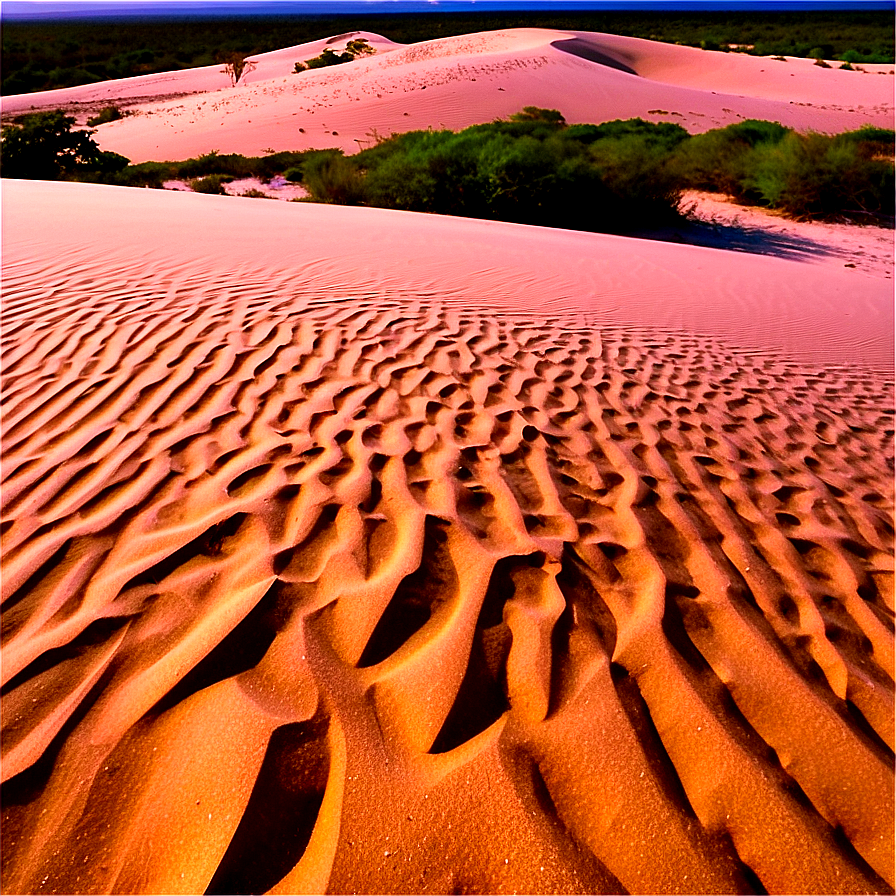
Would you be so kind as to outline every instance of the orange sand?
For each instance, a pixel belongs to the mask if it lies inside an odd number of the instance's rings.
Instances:
[[[805,261],[629,238],[397,212],[74,184],[3,181],[2,356],[2,890],[7,893],[583,893],[893,893],[893,286],[877,266],[848,268],[835,252]],[[688,66],[652,81],[552,48],[552,32],[470,36],[465,52],[495,84],[516,84],[504,113],[556,95],[558,65],[574,79],[600,68],[654,91],[709,91],[674,83],[698,77]],[[274,102],[264,137],[207,110],[194,131],[170,129],[171,104],[101,129],[105,146],[186,155],[220,125],[241,151],[283,133]],[[418,101],[413,71],[457,71],[457,41],[393,51],[312,80],[314,96],[392,76]],[[342,99],[326,109],[327,123],[372,121],[392,101]],[[187,102],[244,102],[275,89],[264,79]],[[432,81],[414,109],[442,115],[455,85]],[[638,69],[640,43],[608,38],[600,47]],[[710,58],[660,47],[664,60]],[[842,72],[856,85],[893,79]],[[460,89],[456,119],[472,115]]]

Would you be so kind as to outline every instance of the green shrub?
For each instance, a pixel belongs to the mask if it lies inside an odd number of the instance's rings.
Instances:
[[[108,181],[118,185],[127,186],[161,188],[166,180],[171,180],[177,178],[177,173],[173,168],[172,163],[162,162],[146,162],[137,164],[128,165]]]
[[[680,145],[671,166],[681,186],[724,192],[743,202],[776,208],[796,218],[823,218],[860,213],[891,215],[893,208],[893,163],[894,132],[887,129],[867,127],[833,137],[820,134],[800,134],[775,123],[748,121],[695,136]]]
[[[206,194],[225,194],[224,184],[234,179],[231,175],[213,174],[197,180],[190,185],[195,192]]]
[[[106,123],[122,119],[123,116],[119,108],[115,106],[106,106],[95,116],[87,119],[87,124],[92,127]]]
[[[2,158],[2,176],[14,178],[56,180],[90,174],[110,174],[122,170],[128,163],[127,159],[115,153],[101,151],[92,138],[92,132],[72,129],[75,119],[60,110],[23,115],[13,124],[0,128],[0,154]]]
[[[566,123],[564,116],[557,110],[553,110],[545,109],[533,106],[525,106],[521,112],[512,114],[508,119],[515,122],[530,121],[546,122],[553,125],[564,126]]]
[[[645,215],[654,221],[676,216],[680,197],[669,166],[673,147],[688,135],[680,126],[639,121],[567,127],[559,112],[528,107],[507,121],[469,127],[460,133],[421,131],[395,136],[353,157],[363,176],[361,201],[369,205],[597,231],[622,231],[642,226]]]
[[[764,148],[757,158],[750,178],[754,189],[759,193],[764,204],[778,208],[797,218],[828,217],[849,212],[891,213],[893,209],[893,179],[892,166],[880,161],[868,158],[862,151],[861,144],[854,141],[840,140],[823,135],[790,133],[778,146]]]
[[[304,175],[303,166],[293,166],[285,171],[283,175],[286,180],[292,182],[302,182]]]
[[[337,53],[329,47],[325,48],[319,56],[300,62],[296,62],[294,66],[294,72],[299,73],[306,70],[322,68],[352,62],[359,56],[372,54],[376,52],[375,48],[371,47],[366,39],[359,38],[348,42],[343,53]]]
[[[361,201],[363,194],[361,176],[354,162],[347,159],[339,152],[317,154],[308,159],[304,169],[304,184],[315,201],[344,205],[357,204]]]
[[[741,201],[755,201],[758,197],[750,193],[751,188],[747,179],[752,151],[758,146],[776,144],[788,133],[788,129],[778,123],[758,120],[747,120],[742,122],[694,136],[680,143],[671,164],[672,171],[682,187],[715,191],[726,193]]]

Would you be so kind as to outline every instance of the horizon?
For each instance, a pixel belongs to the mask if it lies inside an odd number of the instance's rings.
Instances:
[[[0,9],[0,18],[11,20],[53,20],[77,18],[201,16],[290,15],[417,14],[516,11],[544,12],[608,11],[693,12],[896,11],[894,0],[5,0]]]

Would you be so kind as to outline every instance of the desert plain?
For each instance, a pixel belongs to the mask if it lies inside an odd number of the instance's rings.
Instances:
[[[823,245],[794,230],[787,253],[756,252],[399,211],[83,184],[3,181],[2,432],[2,872],[4,893],[893,893],[893,230],[828,226]],[[886,65],[855,72],[594,33],[517,29],[401,46],[375,34],[354,32],[260,56],[235,86],[218,66],[2,99],[2,113],[66,107],[80,118],[112,102],[132,113],[97,129],[99,145],[136,161],[328,146],[353,152],[380,133],[485,123],[529,105],[560,110],[570,124],[633,117],[676,122],[695,132],[753,117],[824,132],[893,124],[893,77]],[[346,65],[294,75],[293,63],[361,35],[378,53]],[[873,231],[865,258],[852,235]]]

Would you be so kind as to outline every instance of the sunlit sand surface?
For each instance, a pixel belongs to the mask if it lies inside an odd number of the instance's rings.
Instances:
[[[11,893],[582,893],[893,893],[893,336],[892,267],[797,251],[775,255],[411,213],[78,184],[3,181],[2,385],[3,891]],[[834,130],[892,117],[892,78],[694,51],[605,36],[522,30],[391,49],[338,70],[286,76],[298,53],[269,54],[243,86],[135,107],[140,113],[99,129],[102,145],[138,159],[322,145],[323,119],[347,149],[373,127],[461,126],[533,105],[561,109],[570,121],[677,111],[686,126],[757,117]],[[149,83],[153,90],[217,90],[202,72]],[[732,100],[740,69],[780,66]],[[143,95],[120,83],[90,88],[93,102]]]

